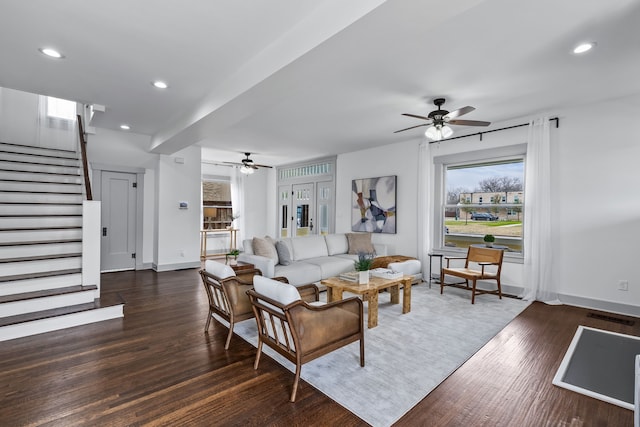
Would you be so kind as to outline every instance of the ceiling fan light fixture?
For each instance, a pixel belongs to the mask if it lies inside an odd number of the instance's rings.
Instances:
[[[582,54],[587,52],[591,50],[597,44],[594,42],[588,42],[584,43],[581,43],[574,48],[573,51],[574,54]]]
[[[446,125],[438,124],[437,125],[433,125],[428,128],[425,133],[425,136],[430,139],[435,141],[439,141],[446,138],[450,137],[453,133],[452,128]]]
[[[249,175],[254,173],[254,169],[252,167],[245,165],[244,165],[240,167],[240,171],[241,173]]]

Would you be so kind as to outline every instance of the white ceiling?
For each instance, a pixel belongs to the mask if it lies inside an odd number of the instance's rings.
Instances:
[[[445,97],[448,111],[472,104],[477,109],[463,118],[496,123],[571,106],[640,93],[640,2],[636,0],[587,1],[581,0],[461,0],[454,2],[423,0],[255,0],[251,1],[217,0],[122,0],[100,1],[1,0],[0,5],[0,86],[106,106],[106,110],[91,125],[118,130],[121,123],[130,124],[133,132],[151,135],[153,152],[169,154],[196,143],[206,148],[204,158],[239,161],[244,151],[253,152],[256,163],[279,164],[410,140],[421,141],[424,128],[393,134],[397,130],[421,123],[399,113],[428,114],[434,97]],[[596,40],[597,48],[581,57],[569,53],[576,43]],[[62,61],[41,56],[38,47],[53,46],[67,55]],[[161,91],[150,86],[155,79],[167,80],[170,89]],[[455,127],[456,135],[477,132],[478,128]]]

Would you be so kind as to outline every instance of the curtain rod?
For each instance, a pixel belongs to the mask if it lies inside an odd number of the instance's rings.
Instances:
[[[453,137],[437,141],[431,141],[428,143],[435,143],[447,141],[479,135],[480,137],[480,141],[482,141],[482,135],[488,133],[516,128],[525,126],[529,126],[529,123],[525,123],[523,124],[515,125],[481,132],[465,135]],[[559,128],[559,117],[549,118],[549,121],[556,121],[556,128]]]

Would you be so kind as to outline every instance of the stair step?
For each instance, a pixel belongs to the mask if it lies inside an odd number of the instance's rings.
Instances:
[[[41,290],[10,295],[0,296],[0,304],[29,300],[37,298],[44,298],[52,296],[56,296],[75,293],[83,291],[93,290],[97,290],[97,286],[93,285],[89,286],[84,286],[81,285],[77,286],[69,286],[53,289]]]
[[[61,166],[51,165],[35,164],[13,161],[9,161],[3,160],[0,156],[0,170],[8,171],[49,173],[53,174],[68,175],[78,175],[81,173],[81,169],[77,166]]]
[[[57,174],[41,172],[36,172],[4,170],[0,170],[0,180],[6,181],[27,182],[50,183],[82,184],[82,178],[77,174],[70,175],[68,174]]]
[[[82,265],[81,254],[65,254],[42,259],[20,261],[4,262],[0,263],[0,280],[16,280],[26,275],[35,274],[39,274],[51,271],[62,271],[81,268]]]
[[[70,241],[54,241],[42,243],[34,243],[28,244],[20,243],[16,245],[0,244],[0,262],[5,262],[10,259],[24,259],[28,257],[48,256],[52,256],[73,253],[82,253],[82,242],[78,240],[72,240]]]
[[[83,198],[83,194],[67,194],[45,193],[24,193],[0,191],[0,203],[31,204],[82,204]]]
[[[80,249],[80,252],[62,251],[58,253],[46,254],[39,254],[31,253],[27,256],[14,256],[11,258],[0,258],[0,264],[7,263],[27,262],[32,261],[37,261],[51,259],[57,259],[78,256],[82,256],[81,248],[81,244],[75,246],[74,249]]]
[[[71,194],[81,194],[83,189],[81,183],[53,183],[31,182],[9,181],[3,180],[5,181],[0,181],[0,187],[3,191],[8,192],[42,193]]]
[[[60,215],[56,216],[0,216],[0,230],[22,230],[45,229],[59,228],[78,227],[82,227],[82,216],[74,215]]]
[[[14,280],[0,280],[0,295],[10,295],[43,290],[59,288],[67,286],[77,286],[82,284],[82,275],[80,269],[55,272],[49,272],[38,275],[31,275]]]
[[[74,151],[54,148],[30,146],[10,143],[0,143],[0,151],[3,152],[21,154],[38,155],[59,158],[65,158],[78,159],[78,154]]]
[[[0,297],[0,317],[3,318],[9,317],[46,310],[55,309],[79,304],[92,303],[96,297],[97,286],[74,286],[17,294],[7,295]]]
[[[98,300],[91,303],[79,304],[72,306],[58,309],[48,310],[4,318],[0,320],[0,341],[5,341],[18,338],[87,324],[107,320],[121,318],[123,317],[123,303],[104,304]]]
[[[29,242],[43,242],[61,240],[75,240],[82,239],[82,229],[79,227],[75,227],[71,228],[52,229],[30,230],[20,230],[0,231],[0,244],[4,245],[10,243],[15,244]]]
[[[80,161],[76,159],[61,158],[55,157],[36,155],[28,155],[4,152],[0,152],[0,159],[7,161],[18,162],[29,164],[57,166],[67,166],[80,167]]]
[[[38,204],[0,204],[0,211],[2,216],[31,215],[82,215],[82,204],[72,205]]]

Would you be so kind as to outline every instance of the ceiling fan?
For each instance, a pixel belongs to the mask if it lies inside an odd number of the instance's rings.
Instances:
[[[393,133],[397,133],[423,126],[429,126],[425,133],[425,136],[436,141],[449,137],[453,134],[453,130],[447,125],[482,126],[487,126],[491,124],[490,122],[473,120],[459,120],[458,117],[471,112],[476,109],[470,106],[466,106],[450,112],[441,108],[445,102],[445,98],[437,98],[432,102],[436,105],[437,109],[429,113],[428,116],[423,116],[405,113],[402,113],[402,115],[429,121],[426,123],[399,130]]]
[[[249,158],[252,153],[244,152],[245,158],[241,160],[241,163],[229,162],[223,162],[227,164],[236,165],[240,166],[240,172],[247,174],[253,174],[255,170],[261,167],[264,168],[271,168],[271,166],[263,165],[259,164],[255,164],[253,160]]]

